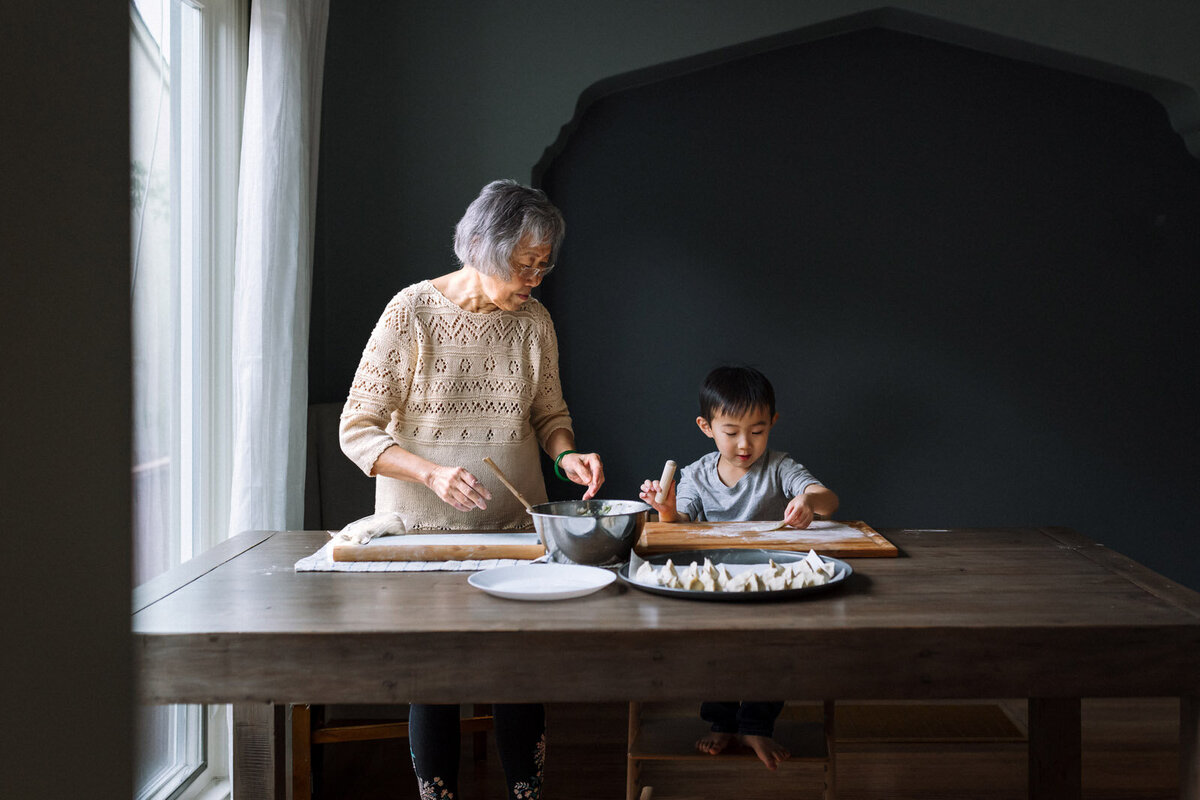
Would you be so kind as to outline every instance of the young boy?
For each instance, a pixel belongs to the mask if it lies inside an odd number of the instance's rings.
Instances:
[[[714,440],[717,449],[683,469],[677,486],[668,486],[662,504],[654,500],[661,487],[658,479],[643,482],[639,496],[657,510],[663,522],[689,521],[783,521],[790,527],[804,529],[817,517],[828,517],[838,508],[839,499],[800,464],[781,452],[768,450],[768,435],[777,418],[773,386],[760,371],[746,367],[720,367],[709,373],[700,389],[700,415],[695,421],[704,434]],[[711,732],[695,743],[698,750],[711,754],[721,753],[735,738],[753,750],[768,769],[774,770],[791,755],[772,738],[775,721],[782,709],[783,702],[703,702],[700,716],[711,725]]]

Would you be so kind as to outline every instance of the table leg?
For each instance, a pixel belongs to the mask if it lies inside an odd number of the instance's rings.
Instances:
[[[1028,703],[1028,739],[1029,743],[1028,770],[1030,800],[1081,800],[1081,700],[1077,698],[1029,698]]]
[[[240,800],[286,800],[287,787],[286,772],[286,706],[260,702],[233,704],[233,796]]]
[[[292,766],[291,770],[292,792],[292,800],[311,800],[313,792],[312,745],[312,707],[308,704],[291,705]]]
[[[1180,700],[1180,754],[1179,795],[1180,800],[1200,800],[1200,696],[1182,696]]]

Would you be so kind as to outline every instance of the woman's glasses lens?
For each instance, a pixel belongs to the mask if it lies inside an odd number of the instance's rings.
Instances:
[[[517,264],[514,268],[521,278],[530,279],[543,277],[553,270],[555,265],[551,265],[542,268],[538,268],[526,265]]]

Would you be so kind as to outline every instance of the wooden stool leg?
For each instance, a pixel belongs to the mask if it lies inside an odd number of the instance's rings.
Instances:
[[[823,708],[824,733],[827,751],[827,756],[825,774],[824,800],[836,800],[837,788],[836,751],[835,701],[825,700]]]
[[[639,796],[640,770],[640,764],[635,757],[633,752],[640,729],[640,722],[641,704],[637,702],[630,702],[629,708],[627,744],[627,777],[626,800],[642,800]]]
[[[1028,702],[1029,800],[1079,800],[1081,796],[1081,698],[1030,698]]]
[[[1179,796],[1180,800],[1200,800],[1200,697],[1188,695],[1180,697],[1180,747]]]
[[[473,742],[472,746],[474,761],[479,762],[486,761],[487,755],[487,731],[478,731],[473,734]],[[473,704],[473,715],[478,717],[488,715],[491,713],[489,704]]]
[[[311,760],[312,759],[310,705],[293,705],[291,727],[292,735],[292,774],[293,800],[311,800],[312,792],[312,783]]]

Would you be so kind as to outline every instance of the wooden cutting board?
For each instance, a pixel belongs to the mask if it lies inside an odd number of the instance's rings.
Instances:
[[[730,548],[756,548],[806,552],[811,549],[820,554],[836,557],[894,557],[898,555],[897,548],[867,524],[860,521],[817,521],[805,530],[785,528],[768,532],[771,522],[698,522],[676,523],[647,522],[635,551],[643,557],[685,550]]]
[[[480,559],[535,559],[545,555],[545,550],[537,533],[456,532],[432,532],[378,537],[364,545],[335,544],[332,549],[333,561],[434,561]]]

